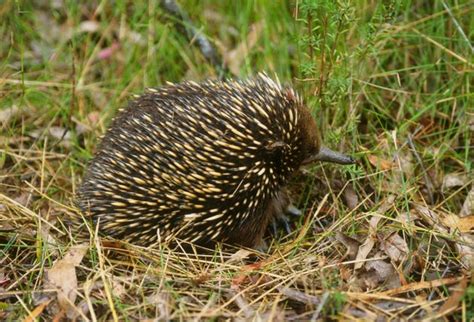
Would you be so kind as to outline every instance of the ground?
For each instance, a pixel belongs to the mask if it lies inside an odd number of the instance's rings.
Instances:
[[[155,1],[5,1],[0,8],[0,170],[0,320],[80,318],[86,320],[143,320],[234,319],[238,320],[397,319],[439,319],[470,320],[474,318],[474,283],[472,278],[474,247],[473,133],[474,129],[473,69],[474,2],[465,0],[421,1],[364,1],[179,1],[193,25],[211,41],[227,68],[227,76],[245,78],[263,70],[296,88],[311,109],[327,146],[355,156],[360,162],[353,166],[314,165],[303,169],[292,179],[288,189],[303,215],[292,219],[292,234],[268,235],[268,252],[218,247],[205,255],[162,246],[149,249],[98,238],[92,230],[88,240],[79,240],[67,221],[79,215],[72,201],[85,169],[113,115],[134,95],[151,86],[191,79],[197,81],[221,76],[219,68],[205,59],[193,36],[186,37],[174,18]]]

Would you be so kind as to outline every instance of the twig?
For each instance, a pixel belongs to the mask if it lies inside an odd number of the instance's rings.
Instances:
[[[214,47],[206,36],[202,32],[202,31],[193,25],[186,12],[182,10],[175,0],[162,0],[161,5],[168,13],[176,19],[177,29],[187,37],[190,42],[196,42],[202,54],[205,58],[216,70],[220,79],[224,78],[228,73],[228,69],[223,63],[221,58]]]

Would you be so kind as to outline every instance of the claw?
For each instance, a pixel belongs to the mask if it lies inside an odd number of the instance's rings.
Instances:
[[[277,217],[274,217],[272,221],[271,222],[271,229],[274,236],[278,236],[278,228],[281,227],[285,229],[286,234],[291,234],[292,230],[290,226],[290,221],[287,216],[286,216],[282,214]]]
[[[274,236],[278,236],[278,228],[283,227],[286,233],[286,234],[290,234],[292,231],[289,218],[287,216],[302,216],[302,211],[297,208],[291,203],[291,199],[285,189],[282,189],[275,197],[272,201],[270,205],[268,210],[271,217],[271,230]]]
[[[282,224],[285,229],[286,233],[289,234],[293,231],[292,230],[289,224],[289,219],[285,216],[284,215],[279,218],[280,223]]]
[[[291,204],[287,207],[286,212],[290,215],[296,216],[300,216],[302,215],[302,211],[294,206],[294,205]]]
[[[272,232],[274,236],[276,236],[278,232],[277,221],[278,220],[274,217],[271,222]]]

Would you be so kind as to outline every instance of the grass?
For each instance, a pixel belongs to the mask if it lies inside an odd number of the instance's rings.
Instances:
[[[187,79],[200,80],[217,76],[214,68],[207,63],[197,48],[177,31],[172,21],[155,2],[60,1],[5,1],[0,8],[0,120],[0,320],[34,318],[48,320],[65,316],[96,320],[175,319],[304,319],[447,318],[467,321],[474,318],[472,269],[474,246],[472,231],[473,166],[472,135],[474,121],[473,76],[474,5],[468,1],[356,1],[181,1],[193,22],[211,38],[236,77],[246,77],[262,70],[277,74],[283,82],[292,83],[312,110],[327,145],[351,153],[361,161],[358,166],[315,165],[298,173],[288,187],[304,216],[294,221],[294,233],[273,239],[267,254],[218,248],[206,256],[166,248],[148,249],[107,241],[100,243],[93,233],[85,249],[71,254],[72,245],[79,243],[65,220],[76,213],[72,200],[88,162],[114,113],[134,94],[140,94],[145,87]],[[63,258],[64,270],[57,276],[52,269]],[[48,273],[51,280],[62,274],[72,278],[48,284]],[[56,284],[71,291],[56,297]]]

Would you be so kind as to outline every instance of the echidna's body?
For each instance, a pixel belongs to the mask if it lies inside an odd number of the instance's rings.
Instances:
[[[225,82],[209,81],[200,84],[189,82],[154,89],[135,100],[116,117],[103,139],[86,175],[78,196],[79,206],[99,224],[100,231],[116,238],[143,245],[175,237],[197,243],[220,241],[252,246],[259,242],[268,223],[277,212],[280,191],[300,165],[318,153],[320,146],[315,123],[308,110],[293,90],[282,87],[263,74],[255,79],[243,82],[229,81]]]

